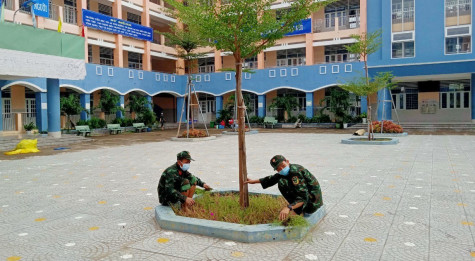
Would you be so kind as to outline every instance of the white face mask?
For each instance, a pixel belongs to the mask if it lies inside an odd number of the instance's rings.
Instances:
[[[190,163],[183,163],[182,161],[182,166],[179,167],[184,171],[187,171],[190,167]]]

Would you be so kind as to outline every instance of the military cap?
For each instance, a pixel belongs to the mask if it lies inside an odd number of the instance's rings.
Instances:
[[[276,170],[277,168],[280,164],[281,163],[287,160],[286,159],[284,156],[280,155],[275,155],[270,161],[271,166]]]
[[[192,159],[189,152],[187,151],[183,151],[177,154],[177,160],[186,159],[195,161],[193,160],[195,159]]]

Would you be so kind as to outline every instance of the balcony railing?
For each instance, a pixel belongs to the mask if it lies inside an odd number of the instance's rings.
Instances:
[[[59,10],[59,6],[54,4],[49,4],[49,19],[56,20],[58,20],[59,16],[58,17]]]
[[[63,8],[63,22],[70,24],[77,24],[77,14],[76,7],[65,5]]]
[[[338,23],[336,22],[336,18],[330,18],[316,19],[313,24],[315,33],[335,31],[338,26],[338,30],[343,30],[359,28],[360,26],[360,16],[358,15],[352,15],[348,16],[344,16],[338,17]]]
[[[100,64],[102,65],[106,65],[113,66],[114,64],[114,59],[112,58],[100,58]]]
[[[136,62],[130,62],[129,60],[128,64],[128,68],[131,69],[143,70],[142,69],[142,63]]]
[[[2,114],[3,122],[3,126],[2,126],[4,131],[16,131],[15,113],[4,113]]]
[[[6,0],[5,3],[5,8],[9,10],[13,10],[13,0]]]
[[[153,43],[160,44],[161,44],[161,35],[159,33],[155,33],[154,31],[153,36]]]

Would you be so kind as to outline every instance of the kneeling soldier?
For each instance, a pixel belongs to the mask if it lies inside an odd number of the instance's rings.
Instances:
[[[207,190],[211,189],[210,187],[198,178],[191,174],[188,170],[192,159],[188,151],[183,151],[177,154],[177,162],[173,165],[167,168],[162,174],[157,188],[159,200],[161,204],[166,206],[178,203],[178,202],[182,203],[182,208],[186,210],[194,204],[193,196],[197,185],[206,189]]]
[[[261,183],[262,187],[265,189],[274,185],[277,184],[280,191],[289,204],[288,206],[282,209],[279,216],[280,220],[285,220],[291,211],[292,211],[299,215],[302,213],[313,213],[323,205],[322,196],[320,186],[316,178],[306,169],[300,165],[292,164],[281,155],[276,155],[271,159],[270,164],[278,173],[267,177],[256,180],[248,179],[246,183],[252,184]]]

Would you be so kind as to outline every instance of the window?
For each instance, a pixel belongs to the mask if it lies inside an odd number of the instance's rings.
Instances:
[[[136,14],[127,12],[127,21],[132,22],[137,24],[141,24],[141,16]]]
[[[419,91],[417,82],[411,82],[409,83],[399,83],[397,88],[392,91],[392,99],[396,108],[400,110],[417,110],[419,107]]]
[[[199,73],[211,73],[215,71],[215,64],[214,57],[210,57],[206,58],[202,58],[198,59]]]
[[[414,42],[412,41],[410,42],[397,42],[392,44],[392,58],[403,58],[414,57]]]
[[[142,70],[142,54],[130,52],[128,52],[128,68],[133,69]]]
[[[415,5],[414,0],[392,0],[392,13],[391,17],[392,27],[392,34],[391,38],[392,42],[392,58],[410,58],[415,57],[415,16]]]
[[[471,49],[471,36],[459,36],[461,37],[446,38],[446,54],[469,53]]]
[[[325,46],[325,61],[326,63],[347,62],[356,61],[356,55],[354,54],[349,54],[347,50],[344,45],[334,45],[332,46]]]
[[[113,66],[114,62],[114,58],[113,49],[105,47],[100,47],[100,64],[103,65],[108,65]]]
[[[253,69],[257,69],[258,65],[257,58],[257,56],[256,56],[249,58],[245,59],[245,61],[242,67],[243,69],[246,68]]]
[[[90,45],[88,45],[88,63],[92,63],[93,59],[93,55],[92,46]]]
[[[445,0],[445,54],[454,54],[471,53],[471,26],[472,22],[471,11],[472,0]]]
[[[112,16],[112,7],[110,6],[99,3],[98,4],[98,9],[99,13],[110,16]]]
[[[440,91],[440,109],[466,109],[470,108],[470,80],[460,80],[456,81],[442,81]]]
[[[336,1],[333,3],[331,3],[325,7],[324,31],[331,31],[335,29],[336,25],[336,18],[338,18],[338,28],[341,30],[347,29],[351,29],[359,27],[360,13],[360,1],[356,0],[349,0],[347,1]]]
[[[294,66],[301,66],[305,65],[306,60],[305,59],[306,53],[305,48],[297,48],[299,49],[295,49],[281,50],[277,51],[277,67]]]

